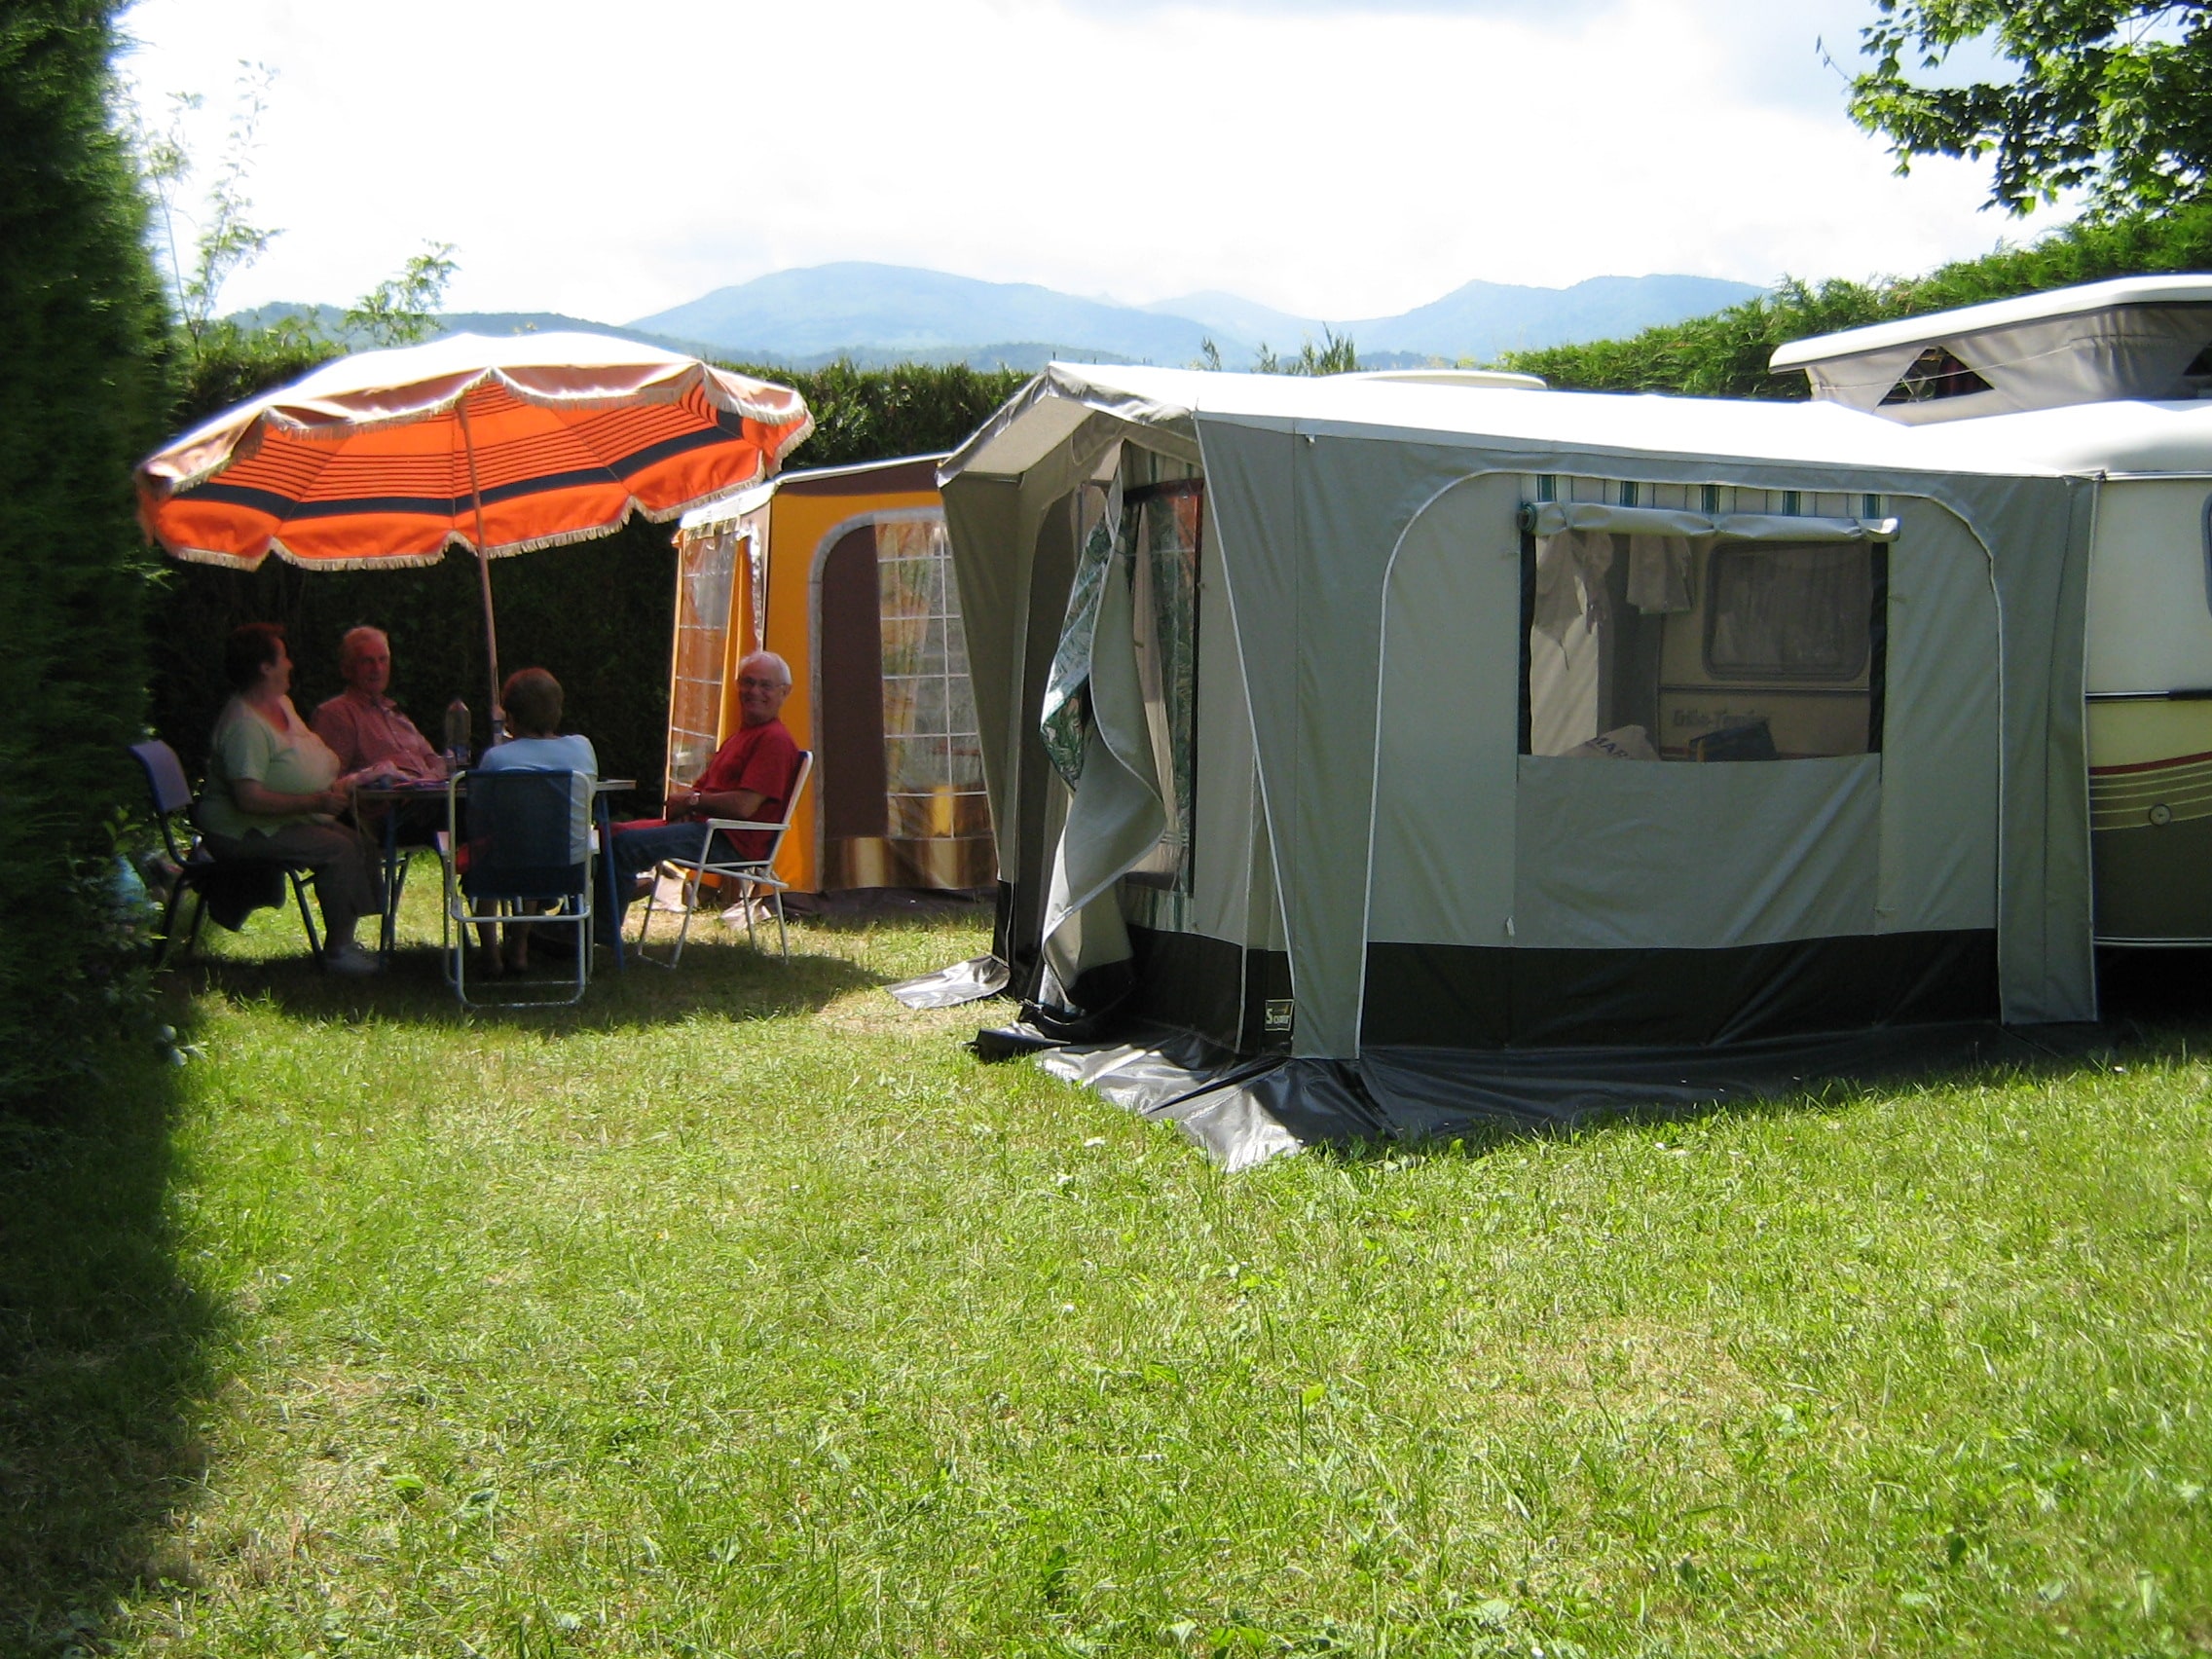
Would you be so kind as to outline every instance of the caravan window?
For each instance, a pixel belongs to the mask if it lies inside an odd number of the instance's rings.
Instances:
[[[1874,753],[1881,747],[1888,549],[1869,541],[1724,541],[1593,531],[1567,531],[1524,542],[1524,754],[1641,760],[1771,760]]]
[[[1705,666],[1714,677],[1733,680],[1783,680],[1846,683],[1856,679],[1864,666],[1871,637],[1871,562],[1865,545],[1844,543],[1813,545],[1737,544],[1715,548],[1710,557],[1711,596],[1706,611]]]

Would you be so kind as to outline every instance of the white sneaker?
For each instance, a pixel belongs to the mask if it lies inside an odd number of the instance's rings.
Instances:
[[[366,950],[356,942],[350,940],[325,947],[321,958],[323,969],[327,973],[350,977],[369,977],[382,973],[384,964],[378,956]]]

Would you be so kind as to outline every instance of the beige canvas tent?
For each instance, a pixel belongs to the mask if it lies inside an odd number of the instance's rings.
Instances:
[[[1052,365],[942,468],[1003,880],[997,950],[1039,1031],[1137,1047],[1068,1062],[1072,1071],[1181,1119],[1235,1162],[1310,1135],[1438,1127],[1474,1101],[1539,1115],[1641,1095],[1649,1075],[1613,1089],[1539,1087],[1537,1053],[1714,1051],[1944,1021],[2074,1022],[2096,1014],[2082,662],[2097,477],[2076,459],[2040,460],[1974,422],[1936,434],[1828,403],[1745,403]],[[2211,440],[2212,408],[2188,417]]]

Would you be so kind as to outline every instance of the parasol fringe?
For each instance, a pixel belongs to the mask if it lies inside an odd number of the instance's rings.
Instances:
[[[258,569],[268,556],[268,549],[251,556],[224,553],[206,549],[175,546],[165,541],[161,543],[168,555],[181,561],[249,571]]]
[[[350,559],[305,558],[297,556],[278,539],[273,536],[268,550],[300,569],[337,571],[368,571],[434,566],[444,561],[449,549],[445,547],[428,554],[397,554]]]

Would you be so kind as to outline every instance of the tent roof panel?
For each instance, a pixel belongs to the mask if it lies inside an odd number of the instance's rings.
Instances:
[[[1214,422],[1311,429],[1366,430],[1417,441],[1482,440],[1494,447],[1695,456],[1902,471],[2019,476],[2116,471],[2212,471],[2212,403],[2106,403],[2075,405],[1926,427],[1907,426],[1833,403],[1526,390],[1352,379],[1249,375],[1115,365],[1053,364],[944,463],[940,479],[967,472],[1014,477],[1051,452],[1094,411],[1148,425],[1183,427]]]
[[[1045,458],[1094,411],[1156,427],[1221,422],[1315,429],[1368,429],[1376,434],[1430,441],[1475,438],[1502,447],[1689,454],[1898,469],[1926,465],[1910,431],[1833,404],[1541,391],[1348,379],[1248,375],[1124,366],[1053,364],[945,463],[940,479],[968,472],[1014,477]]]

